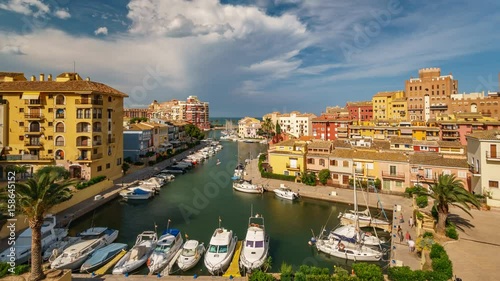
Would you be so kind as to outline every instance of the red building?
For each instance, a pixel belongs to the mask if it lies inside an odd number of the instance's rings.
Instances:
[[[125,108],[124,111],[124,117],[127,118],[151,118],[151,114],[149,109],[145,108]]]
[[[210,129],[209,116],[209,102],[202,102],[195,96],[189,96],[186,102],[182,102],[178,103],[185,107],[184,112],[184,120],[191,123],[195,125],[201,129]]]
[[[373,105],[371,101],[362,101],[358,102],[347,102],[346,107],[349,113],[349,118],[354,121],[371,121],[373,118]]]
[[[321,116],[312,119],[312,136],[316,139],[326,140],[347,139],[349,135],[349,127],[352,122],[349,118],[340,118],[335,115],[329,114],[322,114]]]

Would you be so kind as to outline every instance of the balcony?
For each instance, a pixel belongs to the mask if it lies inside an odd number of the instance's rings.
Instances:
[[[97,153],[92,155],[92,160],[102,159],[103,157],[103,153]]]
[[[107,140],[107,144],[110,144],[115,143],[115,138],[108,138]]]
[[[382,177],[384,178],[399,179],[404,180],[405,178],[405,173],[392,173],[388,171],[382,171]]]
[[[340,132],[347,132],[348,128],[349,127],[337,127],[337,131]]]
[[[77,141],[77,147],[90,147],[91,145],[91,141]]]
[[[458,127],[456,126],[443,126],[441,130],[444,131],[454,131],[458,130]]]
[[[76,105],[98,105],[102,106],[103,104],[103,100],[83,99],[76,99],[75,102]]]
[[[32,161],[51,161],[54,159],[50,156],[43,156],[27,154],[10,154],[8,155],[4,155],[0,156],[0,161],[9,161],[7,162],[14,161],[21,161],[25,162]]]
[[[469,170],[473,175],[474,176],[481,176],[481,173],[479,168],[477,168],[473,165],[469,164]]]
[[[95,140],[94,142],[93,140],[93,145],[96,146],[102,145],[102,141],[100,140]]]
[[[490,151],[486,151],[486,156],[487,160],[496,161],[500,161],[500,154],[495,151],[495,153],[490,153]]]
[[[27,139],[26,141],[25,139],[25,146],[28,147],[41,147],[43,146],[43,142],[42,142],[38,140],[31,140]]]
[[[426,136],[426,140],[429,141],[439,141],[439,136]]]
[[[92,114],[92,118],[95,119],[102,119],[102,114]]]
[[[443,134],[442,137],[443,140],[455,140],[460,138],[458,134],[458,133],[456,134]]]
[[[44,118],[43,114],[41,113],[29,113],[25,114],[25,119],[30,120],[40,120]]]
[[[287,169],[290,170],[300,170],[300,165],[297,165],[293,166],[287,163],[286,166]]]
[[[430,109],[433,110],[447,110],[448,108],[449,107],[445,104],[441,104],[443,105],[430,105]]]
[[[92,131],[93,130],[89,127],[91,126],[87,127],[83,127],[81,128],[77,127],[77,133],[91,133]]]
[[[93,133],[101,133],[102,132],[102,128],[100,127],[95,127],[92,129]]]
[[[28,99],[30,100],[25,100],[25,105],[27,105],[29,107],[40,107],[42,104],[41,100],[37,99]]]

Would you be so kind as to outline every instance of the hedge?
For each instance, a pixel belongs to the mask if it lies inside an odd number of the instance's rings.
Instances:
[[[30,266],[26,264],[22,265],[18,265],[14,267],[14,273],[12,273],[8,270],[12,267],[7,263],[4,262],[0,263],[0,278],[2,278],[8,275],[20,275],[30,271]]]
[[[454,224],[450,223],[449,226],[446,227],[445,231],[445,235],[450,238],[456,240],[457,240],[459,236],[457,230],[456,231],[456,226]]]
[[[264,178],[275,179],[287,181],[295,181],[296,176],[289,176],[285,175],[277,174],[266,172],[262,172],[261,175]]]
[[[99,176],[92,178],[86,182],[82,182],[78,183],[75,187],[79,190],[86,188],[97,183],[102,181],[106,179],[106,176]]]
[[[418,196],[416,199],[416,203],[419,208],[424,208],[428,206],[428,200],[427,196]]]

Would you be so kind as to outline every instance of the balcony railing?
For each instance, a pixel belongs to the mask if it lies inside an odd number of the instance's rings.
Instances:
[[[42,104],[41,100],[37,99],[33,99],[35,100],[25,100],[25,105],[32,106],[41,106]]]
[[[82,147],[86,147],[90,146],[91,142],[89,141],[77,141],[77,146]]]
[[[102,119],[102,114],[92,114],[92,118],[95,119]]]
[[[405,179],[405,173],[393,173],[389,171],[382,171],[382,177],[387,178],[388,178]]]
[[[78,99],[74,102],[78,105],[103,105],[103,100],[84,99]]]
[[[107,141],[108,144],[115,143],[115,138],[108,138]]]
[[[31,146],[36,147],[43,146],[43,142],[42,142],[38,140],[31,140],[27,139],[29,140],[25,140],[25,146]]]
[[[80,127],[78,128],[77,129],[77,133],[88,133],[92,132],[92,129],[89,127]]]
[[[100,159],[103,158],[103,153],[97,153],[92,155],[92,160]]]
[[[65,145],[64,141],[56,141],[55,144],[55,146],[64,146]]]
[[[102,128],[100,127],[94,127],[93,130],[93,132],[102,132]]]
[[[93,145],[95,146],[102,145],[102,141],[98,140],[97,141],[93,141]]]
[[[490,153],[490,151],[486,151],[486,158],[489,160],[500,160],[500,153],[496,152],[493,154]]]
[[[472,165],[469,164],[469,170],[472,174],[476,175],[480,175],[481,174],[480,169],[477,168]]]
[[[286,168],[289,169],[293,169],[300,170],[300,165],[293,165],[295,166],[288,164],[286,164]]]
[[[25,133],[38,133],[38,134],[42,132],[44,130],[43,127],[35,128],[25,127],[24,130]]]
[[[25,119],[43,119],[43,114],[39,113],[29,113],[25,114]]]

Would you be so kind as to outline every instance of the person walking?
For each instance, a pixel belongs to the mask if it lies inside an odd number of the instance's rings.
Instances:
[[[409,225],[412,229],[414,225],[413,217],[411,216],[409,220]]]
[[[401,211],[400,218],[400,223],[404,223],[403,213]]]
[[[408,243],[409,248],[409,252],[414,252],[415,248],[415,242],[413,240],[409,240]]]
[[[410,239],[411,241],[411,236],[408,230],[407,231],[405,235],[405,242],[409,243],[408,242]]]
[[[397,234],[400,240],[400,243],[402,243],[404,238],[403,233],[403,232],[400,225],[398,225]]]

